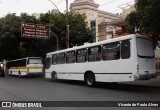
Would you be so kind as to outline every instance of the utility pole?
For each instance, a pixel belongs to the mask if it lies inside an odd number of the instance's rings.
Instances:
[[[66,0],[66,45],[68,49],[69,47],[69,31],[68,18],[68,0]]]
[[[49,32],[51,33],[56,37],[57,43],[57,50],[59,50],[59,45],[58,44],[59,40],[57,35],[51,31]],[[47,1],[49,1],[54,5],[61,15],[61,13],[60,11],[54,2],[50,0]]]
[[[60,11],[54,2],[50,0],[47,0],[50,2],[54,5],[59,12],[60,14],[61,12]]]
[[[56,34],[51,31],[49,32],[51,33],[56,37],[57,43],[57,52],[59,50],[58,41],[59,43],[58,36]]]
[[[68,17],[68,0],[66,0],[66,47],[69,48],[69,30]],[[47,1],[49,1],[55,6],[57,10],[61,13],[58,8],[54,3],[53,1],[49,0]]]

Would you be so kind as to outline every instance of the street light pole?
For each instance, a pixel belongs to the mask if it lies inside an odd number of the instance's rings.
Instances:
[[[59,49],[58,46],[58,40],[59,42],[58,37],[55,33],[54,34],[51,30],[50,33],[51,33],[56,37],[57,43],[57,51]]]
[[[59,49],[58,42],[59,42],[58,37],[56,34],[51,31],[49,32],[51,33],[56,37],[57,43],[57,51]],[[60,11],[54,2],[50,0],[47,1],[49,1],[54,5],[59,12],[60,14],[61,12]]]
[[[68,23],[68,0],[66,0],[66,47],[69,48],[69,27],[70,25]],[[61,13],[58,8],[54,3],[53,1],[49,0],[47,1],[49,1],[55,6],[60,13]]]
[[[54,5],[59,12],[60,14],[61,12],[60,11],[54,2],[50,0],[47,1],[49,1]]]

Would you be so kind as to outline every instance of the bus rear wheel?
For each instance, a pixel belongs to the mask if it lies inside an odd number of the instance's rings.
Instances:
[[[95,78],[94,74],[89,73],[89,74],[86,76],[85,81],[87,85],[87,86],[92,87],[95,85]]]
[[[57,76],[56,72],[52,72],[52,81],[55,81],[53,82],[57,81]]]

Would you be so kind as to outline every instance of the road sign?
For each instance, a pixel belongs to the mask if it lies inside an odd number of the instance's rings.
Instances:
[[[30,38],[49,38],[49,26],[47,25],[38,24],[26,23],[21,23],[21,37]]]

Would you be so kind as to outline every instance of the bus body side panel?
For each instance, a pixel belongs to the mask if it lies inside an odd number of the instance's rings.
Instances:
[[[9,69],[9,74],[12,75],[10,74],[15,75],[19,75],[19,72],[22,76],[27,75],[27,68],[25,67],[11,67],[13,68]]]
[[[54,69],[56,72],[57,73],[57,77],[60,79],[64,79],[75,80],[84,80],[84,74],[86,69],[85,66],[88,65],[84,63],[82,66],[79,62],[79,64],[74,63],[74,67],[73,68],[73,64],[66,64],[68,65],[64,64],[59,64],[53,68],[56,68]],[[58,71],[55,70],[60,70]]]
[[[49,70],[48,68],[46,71],[46,78],[51,78],[51,70],[56,72],[57,74],[58,79],[62,79],[79,80],[84,80],[84,73],[87,71],[91,71],[95,74],[96,80],[96,81],[103,82],[112,82],[129,81],[133,81],[134,79],[134,78],[132,74],[132,67],[133,67],[131,63],[131,59],[124,59],[126,60],[121,59],[119,60],[105,61],[95,62],[77,63],[74,64],[74,66],[73,68],[73,64],[70,64],[52,65]],[[73,69],[68,69],[68,68],[72,68]],[[126,65],[128,66],[125,66]],[[98,67],[100,68],[97,68]],[[104,69],[101,69],[102,68]]]
[[[86,69],[87,63],[84,63],[82,66],[80,63],[76,64],[75,62],[74,66],[73,68],[73,64],[69,64],[65,65],[67,64],[61,64],[53,65],[52,64],[50,68],[45,70],[45,77],[48,78],[52,78],[51,73],[55,71],[57,75],[58,80],[59,79],[63,79],[78,80],[84,80],[84,74],[87,68]],[[73,69],[68,69],[71,68]]]
[[[27,75],[27,69],[22,69],[24,70],[20,70],[21,74],[21,76],[23,76]]]
[[[98,70],[101,71],[99,74],[98,72],[97,70],[97,73],[95,69],[96,81],[105,82],[116,82],[129,81],[133,81],[134,79],[133,75],[132,74],[132,66],[133,68],[132,64],[131,59],[121,59],[117,61],[116,60],[114,61],[104,61],[103,63],[99,64],[99,67],[105,68],[102,70]]]
[[[29,65],[27,65],[27,73],[30,74],[38,74],[43,73],[43,65],[39,64],[35,65],[31,64]]]
[[[45,78],[47,78],[51,79],[52,77],[51,76],[51,72],[53,72],[49,69],[45,69]]]

